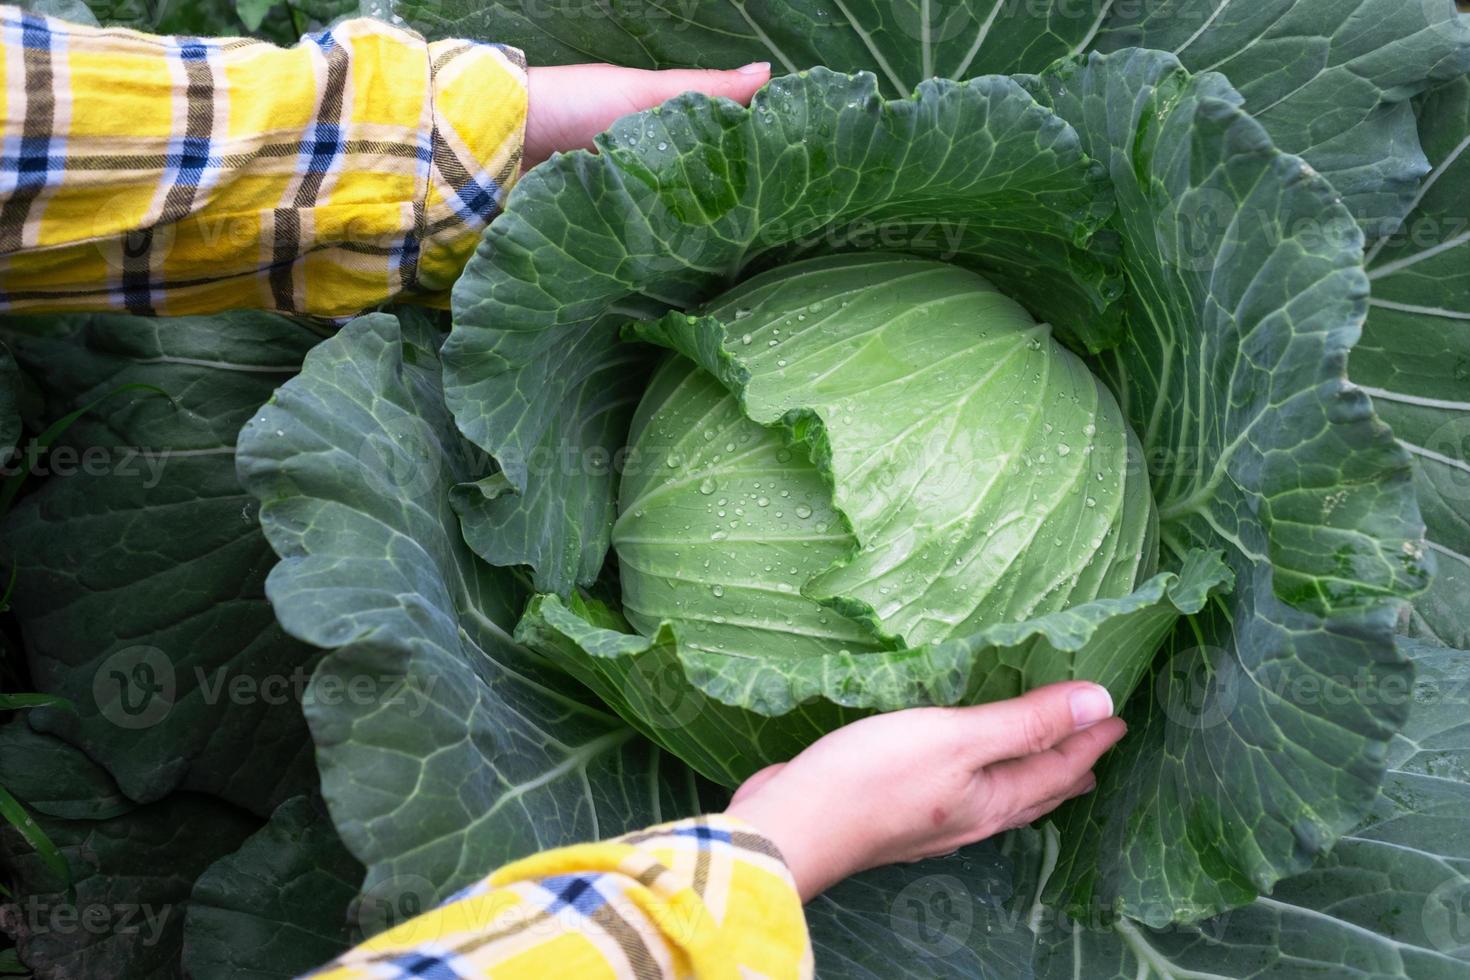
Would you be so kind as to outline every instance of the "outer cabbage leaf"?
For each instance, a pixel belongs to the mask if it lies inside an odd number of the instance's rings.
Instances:
[[[1428,545],[1439,567],[1430,591],[1416,600],[1409,631],[1434,642],[1463,649],[1470,648],[1470,473],[1470,219],[1470,80],[1463,78],[1420,101],[1418,122],[1435,169],[1419,192],[1413,212],[1399,231],[1368,251],[1372,295],[1364,338],[1354,350],[1350,370],[1413,456],[1415,487],[1427,526]]]
[[[1284,151],[1301,156],[1325,177],[1372,236],[1384,232],[1406,213],[1419,182],[1428,168],[1420,147],[1409,97],[1470,70],[1470,33],[1452,0],[1183,0],[1154,0],[1148,3],[1118,3],[1095,40],[1095,48],[1105,52],[1134,46],[1172,51],[1189,70],[1222,72],[1245,98],[1244,106]],[[1199,218],[1225,231],[1228,214],[1205,211]]]
[[[391,9],[434,36],[471,36],[519,45],[539,64],[608,61],[642,67],[729,67],[762,59],[789,73],[819,65],[843,72],[873,71],[889,96],[905,96],[926,79],[1040,71],[1058,57],[1089,50],[1112,51],[1135,46],[1172,51],[1192,71],[1222,71],[1281,148],[1304,157],[1331,181],[1354,214],[1376,235],[1402,216],[1426,167],[1407,100],[1432,85],[1470,70],[1470,36],[1452,0],[1042,0],[896,0],[625,0],[609,5],[561,5],[523,0],[392,0]]]
[[[1077,907],[1113,909],[1154,925],[1205,916],[1239,904],[1302,869],[1358,821],[1376,797],[1386,747],[1408,708],[1379,694],[1410,671],[1392,642],[1403,597],[1425,586],[1428,575],[1408,456],[1373,412],[1369,397],[1346,379],[1346,361],[1366,313],[1367,281],[1360,265],[1361,234],[1328,185],[1300,160],[1275,149],[1219,75],[1189,76],[1167,54],[1131,51],[1061,65],[1033,83],[1109,165],[1120,204],[1116,224],[1126,257],[1128,342],[1098,358],[1152,461],[1163,545],[1178,556],[1200,547],[1223,547],[1237,587],[1177,629],[1152,678],[1127,708],[1131,736],[1104,762],[1098,792],[1068,808],[1053,895]],[[1226,218],[1224,233],[1195,237],[1189,217],[1208,205]],[[1303,685],[1351,692],[1335,698],[1299,698]]]
[[[1116,340],[1115,320],[1102,315],[1117,286],[1101,259],[1080,250],[1111,205],[1070,129],[1005,78],[926,84],[914,99],[883,103],[872,76],[845,77],[821,71],[775,81],[747,108],[692,95],[621,121],[600,139],[600,154],[567,154],[525,176],[454,290],[455,326],[445,346],[446,398],[462,431],[501,465],[494,499],[466,514],[468,538],[492,564],[532,563],[538,590],[563,594],[594,577],[607,547],[613,480],[607,462],[622,447],[632,406],[620,393],[643,383],[613,335],[617,324],[709,300],[742,274],[818,251],[859,250],[881,240],[907,252],[938,255],[978,269],[1039,316],[1072,328],[1082,345],[1101,348]],[[602,395],[603,385],[615,372],[625,379]]]
[[[0,532],[5,559],[17,567],[12,606],[20,623],[32,678],[40,691],[65,697],[75,709],[39,708],[28,713],[34,725],[74,743],[106,767],[129,797],[146,803],[180,789],[212,793],[266,818],[279,802],[313,788],[315,775],[305,723],[295,696],[318,654],[282,632],[263,593],[263,579],[271,552],[256,524],[254,505],[233,472],[238,427],[299,364],[319,335],[280,316],[237,312],[220,316],[153,320],[115,314],[6,322],[15,354],[44,397],[35,429],[85,408],[38,467],[53,476],[17,502]]]
[[[806,904],[805,910],[819,977],[827,980],[1030,980],[1034,938],[1012,906],[1011,861],[990,841],[942,857],[882,867],[848,878]]]
[[[1407,650],[1419,672],[1411,693],[1407,684],[1390,693],[1397,700],[1413,701],[1409,721],[1388,748],[1388,770],[1382,790],[1364,820],[1306,872],[1278,883],[1271,896],[1198,924],[1153,929],[1125,920],[1083,928],[1063,917],[1047,916],[1039,922],[1035,974],[1043,980],[1083,977],[1100,980],[1168,980],[1180,977],[1275,980],[1348,975],[1389,980],[1457,980],[1470,968],[1470,723],[1470,653],[1409,643]]]
[[[375,314],[354,321],[308,355],[300,375],[283,386],[240,432],[240,481],[261,503],[261,526],[282,560],[271,572],[265,588],[286,631],[329,651],[312,677],[305,701],[327,804],[345,845],[368,869],[364,900],[386,909],[428,906],[506,862],[538,850],[608,836],[698,811],[697,786],[690,770],[659,752],[567,678],[509,639],[508,630],[525,595],[510,572],[480,563],[464,544],[447,493],[467,478],[475,456],[456,432],[442,400],[437,334],[423,321]]]

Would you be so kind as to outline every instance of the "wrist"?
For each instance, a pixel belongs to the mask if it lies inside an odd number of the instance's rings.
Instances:
[[[787,799],[774,798],[771,794],[757,793],[730,805],[724,815],[746,822],[776,847],[789,871],[802,902],[806,903],[842,879],[866,867],[858,851],[833,824],[829,817],[804,812],[805,808]]]

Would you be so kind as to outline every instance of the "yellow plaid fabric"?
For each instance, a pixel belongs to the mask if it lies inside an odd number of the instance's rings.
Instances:
[[[696,977],[706,980],[783,980],[813,976],[813,960],[801,905],[785,863],[772,845],[743,822],[718,816],[689,819],[608,841],[545,852],[507,866],[428,913],[377,936],[311,975],[315,980],[456,980],[481,976],[515,980],[655,980]]]
[[[411,32],[369,19],[346,21],[289,49],[249,39],[162,37],[118,29],[85,28],[0,5],[5,102],[0,134],[0,310],[120,310],[169,316],[245,307],[332,317],[348,316],[396,297],[440,306],[518,172],[526,108],[526,66],[519,50],[463,41],[427,42]]]

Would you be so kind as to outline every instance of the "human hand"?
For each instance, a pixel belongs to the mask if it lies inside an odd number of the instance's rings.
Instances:
[[[653,107],[677,95],[691,91],[728,98],[745,105],[770,78],[770,64],[758,63],[729,71],[683,70],[647,71],[600,64],[530,68],[528,74],[528,107],[523,157],[526,169],[541,163],[554,152],[593,147],[592,138],[624,115]]]
[[[1094,787],[1093,765],[1127,730],[1123,720],[1111,717],[1113,705],[1105,689],[1086,682],[1064,682],[1037,689],[1015,699],[967,708],[919,708],[868,717],[826,735],[789,762],[762,769],[740,787],[725,813],[749,822],[777,846],[791,870],[803,903],[849,875],[868,868],[945,854],[1008,829],[1027,824]]]

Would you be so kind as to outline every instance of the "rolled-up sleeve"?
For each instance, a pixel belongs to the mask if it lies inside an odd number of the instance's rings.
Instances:
[[[440,306],[519,171],[526,110],[526,70],[519,50],[455,39],[430,43],[412,32],[372,19],[348,20],[285,49],[253,39],[165,37],[125,30],[84,27],[0,6],[5,97],[0,192],[0,310],[120,310],[172,316],[246,307],[340,318],[397,298]]]

